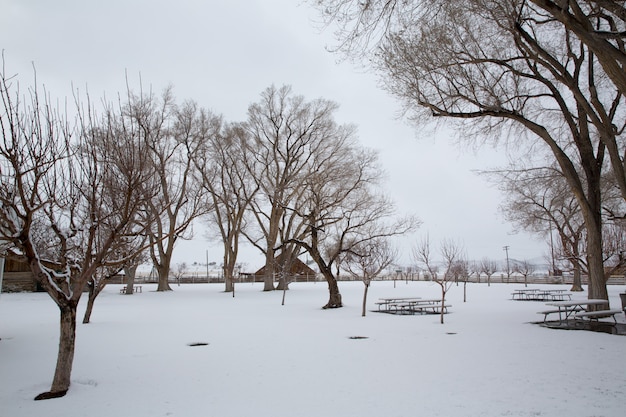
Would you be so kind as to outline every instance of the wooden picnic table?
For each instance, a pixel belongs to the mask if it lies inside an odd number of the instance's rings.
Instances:
[[[609,304],[608,300],[600,299],[583,299],[579,300],[560,301],[545,304],[548,306],[556,307],[556,309],[540,312],[539,314],[544,314],[544,323],[549,315],[558,313],[559,317],[559,322],[567,321],[572,315],[581,312],[588,312],[590,306],[607,305]]]

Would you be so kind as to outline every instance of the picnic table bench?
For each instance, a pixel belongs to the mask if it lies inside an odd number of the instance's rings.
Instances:
[[[597,321],[601,318],[606,318],[611,317],[617,325],[617,320],[615,315],[622,313],[622,310],[618,309],[610,309],[606,310],[588,311],[576,313],[573,318],[581,320]]]
[[[537,313],[545,315],[543,320],[545,324],[546,321],[548,316],[552,314],[556,314],[559,313],[559,314],[563,311],[559,309],[550,309],[552,310],[547,310],[539,312]],[[571,309],[572,313],[575,313],[587,311],[584,308],[580,307],[575,307]]]

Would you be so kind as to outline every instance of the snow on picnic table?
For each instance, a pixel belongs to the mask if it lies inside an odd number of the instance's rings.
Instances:
[[[45,293],[1,294],[0,299],[0,417],[44,417],[267,416],[275,417],[348,416],[464,416],[623,416],[626,411],[626,338],[602,333],[548,329],[531,323],[544,319],[536,313],[546,308],[543,302],[511,301],[511,293],[520,284],[468,284],[468,299],[464,304],[462,285],[452,287],[447,298],[451,307],[442,326],[437,315],[394,315],[375,312],[378,297],[404,296],[437,297],[441,292],[435,283],[373,282],[368,297],[368,316],[360,317],[363,286],[361,282],[339,282],[345,308],[322,311],[328,295],[325,283],[292,283],[282,307],[282,291],[263,292],[260,284],[238,284],[235,298],[223,291],[223,284],[192,284],[173,287],[174,292],[155,292],[156,286],[144,285],[144,293],[120,296],[118,285],[109,285],[97,300],[90,325],[78,324],[76,351],[70,391],[64,398],[34,402],[34,396],[50,388],[58,345],[58,309]],[[622,285],[609,287],[611,308],[620,308],[618,292],[625,292]],[[84,296],[78,311],[80,320],[86,303]]]

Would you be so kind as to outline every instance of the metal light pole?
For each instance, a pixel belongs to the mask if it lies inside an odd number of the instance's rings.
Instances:
[[[507,272],[507,283],[509,282],[510,278],[510,271],[509,258],[508,249],[509,251],[509,246],[507,245],[503,247],[503,251],[504,250],[506,254]]]

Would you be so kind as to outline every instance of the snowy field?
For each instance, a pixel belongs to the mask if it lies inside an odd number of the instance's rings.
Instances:
[[[70,390],[64,398],[34,402],[33,397],[51,387],[58,340],[58,309],[46,294],[1,294],[0,299],[0,417],[27,417],[212,417],[279,417],[532,416],[624,416],[626,412],[626,337],[583,331],[552,330],[530,323],[543,319],[537,312],[546,308],[541,302],[510,301],[510,293],[521,284],[469,284],[467,302],[463,304],[463,286],[451,287],[448,299],[452,307],[442,326],[437,315],[398,316],[372,312],[379,296],[439,296],[439,286],[426,282],[373,282],[369,293],[367,317],[361,317],[362,282],[339,283],[346,308],[322,311],[328,295],[325,283],[295,283],[287,293],[285,306],[281,305],[282,292],[262,292],[262,284],[239,284],[235,298],[223,292],[223,284],[174,285],[174,292],[156,293],[153,285],[144,285],[143,293],[127,296],[119,294],[119,285],[109,285],[96,302],[90,325],[78,324],[76,353]],[[620,307],[619,295],[624,286],[610,286],[611,308]],[[78,311],[81,322],[84,303]],[[188,346],[195,343],[209,343],[203,346]]]

